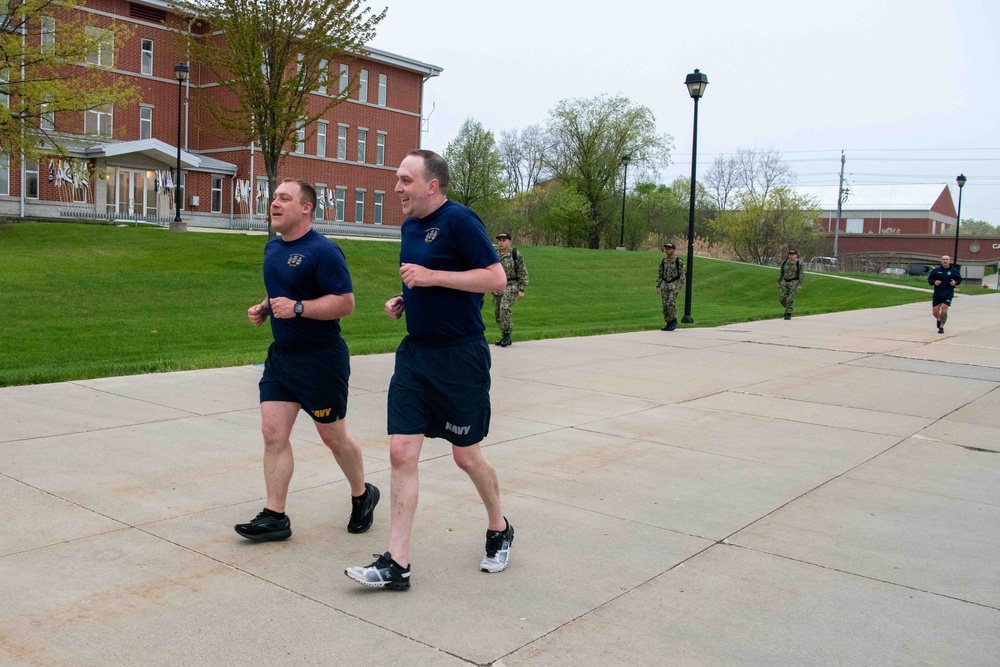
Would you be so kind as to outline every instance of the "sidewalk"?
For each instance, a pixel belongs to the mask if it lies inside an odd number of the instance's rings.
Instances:
[[[699,329],[526,342],[493,351],[493,427],[485,451],[500,474],[506,513],[517,530],[510,569],[494,576],[479,572],[486,520],[473,486],[451,460],[448,444],[434,439],[423,446],[420,500],[412,547],[413,589],[400,593],[361,588],[343,576],[344,567],[368,562],[386,547],[389,522],[389,469],[384,407],[393,355],[354,357],[348,426],[363,445],[367,474],[384,492],[371,532],[348,534],[349,488],[306,417],[301,415],[294,434],[296,469],[288,505],[295,535],[284,543],[253,544],[236,537],[231,525],[252,518],[264,504],[255,366],[0,389],[0,489],[6,508],[0,534],[0,665],[493,665],[500,667],[535,665],[1000,665],[1000,294],[957,300],[944,336],[936,334],[927,304]]]

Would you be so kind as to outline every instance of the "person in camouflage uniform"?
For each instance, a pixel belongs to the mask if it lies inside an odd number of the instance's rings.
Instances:
[[[675,257],[675,244],[666,242],[663,246],[666,253],[665,258],[661,260],[656,283],[656,289],[660,292],[665,325],[661,329],[661,331],[674,331],[678,325],[676,315],[676,303],[679,292],[685,283],[684,264],[682,259]]]
[[[498,252],[501,264],[507,276],[507,285],[504,291],[493,293],[494,310],[496,322],[501,333],[501,339],[495,342],[496,346],[506,347],[512,345],[512,312],[515,301],[524,297],[524,291],[528,283],[528,274],[523,256],[511,247],[512,240],[509,233],[501,233],[496,238],[498,242]]]
[[[803,271],[796,250],[790,249],[788,253],[788,257],[779,268],[778,284],[780,289],[779,298],[781,305],[785,308],[784,319],[790,320],[796,294],[803,286],[802,275]]]

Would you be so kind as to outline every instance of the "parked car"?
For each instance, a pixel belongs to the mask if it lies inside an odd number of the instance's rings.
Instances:
[[[886,275],[906,275],[907,273],[906,269],[889,267],[884,269],[883,269],[882,273]]]
[[[811,259],[807,264],[807,268],[812,270],[825,271],[835,270],[837,267],[837,257],[817,256]]]

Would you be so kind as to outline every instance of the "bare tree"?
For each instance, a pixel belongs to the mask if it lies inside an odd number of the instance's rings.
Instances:
[[[772,189],[776,187],[787,187],[793,184],[795,175],[790,166],[783,158],[780,152],[772,148],[765,149],[753,148],[740,148],[733,159],[736,163],[736,167],[739,179],[739,186],[750,194],[755,200],[766,201]]]
[[[502,131],[498,147],[507,177],[508,196],[512,196],[520,192],[530,191],[538,181],[544,167],[545,143],[545,133],[539,125],[532,125],[519,132],[515,129]]]
[[[523,180],[523,167],[524,157],[518,129],[502,131],[498,148],[506,176],[507,188],[507,196],[511,197],[519,192],[524,191]]]
[[[731,201],[740,186],[740,179],[737,160],[733,157],[719,155],[713,162],[704,177],[706,188],[717,209],[721,211],[728,210]]]

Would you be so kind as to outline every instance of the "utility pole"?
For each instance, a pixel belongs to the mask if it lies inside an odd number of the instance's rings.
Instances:
[[[843,189],[845,157],[842,149],[841,160],[841,165],[839,179],[837,217],[835,222],[833,255],[839,261],[838,244],[839,246],[839,228],[841,219],[844,189]]]

